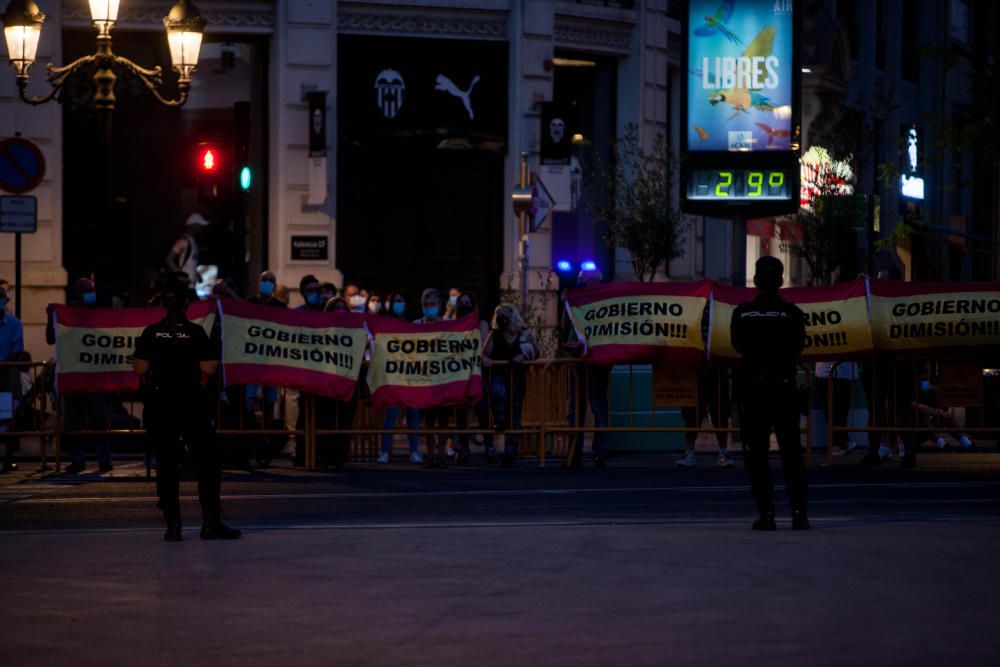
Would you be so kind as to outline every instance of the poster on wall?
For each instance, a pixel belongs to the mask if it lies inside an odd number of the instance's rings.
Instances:
[[[770,152],[791,150],[795,134],[793,104],[796,86],[794,0],[690,0],[687,33],[689,80],[688,84],[686,142],[690,152]]]

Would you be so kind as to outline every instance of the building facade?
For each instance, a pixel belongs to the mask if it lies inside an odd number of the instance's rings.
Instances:
[[[529,282],[542,323],[556,319],[560,264],[566,277],[590,260],[615,280],[631,277],[627,253],[609,250],[587,204],[588,167],[632,123],[647,147],[663,132],[678,146],[680,89],[684,78],[679,1],[439,0],[433,2],[302,0],[203,0],[197,5],[209,23],[188,104],[170,110],[153,103],[134,79],[120,78],[113,136],[113,205],[97,220],[99,177],[90,166],[98,147],[85,85],[67,90],[62,103],[31,107],[19,101],[12,71],[0,77],[0,135],[29,137],[43,149],[49,170],[39,189],[39,231],[24,238],[23,309],[31,350],[43,353],[44,304],[65,299],[65,285],[94,268],[108,298],[137,306],[148,297],[165,253],[195,210],[213,222],[200,239],[204,260],[252,294],[259,271],[270,269],[293,290],[307,273],[340,285],[353,281],[381,293],[403,287],[414,299],[424,286],[472,288],[487,305],[520,288],[518,223],[510,203],[523,152],[557,204],[552,215],[530,238]],[[944,279],[996,278],[997,165],[974,152],[918,162],[906,176],[923,178],[923,201],[886,186],[875,175],[915,129],[919,147],[936,144],[926,113],[974,119],[997,101],[980,72],[993,70],[997,12],[989,1],[804,0],[802,149],[821,144],[847,115],[866,131],[861,144],[878,149],[859,155],[859,192],[880,194],[875,239],[892,239],[892,229],[908,216],[928,222],[922,230],[893,244],[908,277]],[[735,253],[746,252],[746,266],[762,253],[790,257],[768,220],[751,225],[745,247],[728,220],[690,217],[684,256],[670,264],[672,279],[731,279]],[[44,92],[44,65],[64,63],[92,50],[94,34],[84,0],[41,0],[46,19],[28,92]],[[170,1],[122,0],[113,48],[143,65],[170,67],[161,23]],[[13,244],[1,239],[0,276],[13,279]],[[959,62],[946,73],[942,63],[924,55],[957,51]],[[213,150],[218,168],[208,174],[196,162],[206,148]],[[803,278],[795,261],[789,261],[792,280]],[[874,241],[860,234],[860,253]]]

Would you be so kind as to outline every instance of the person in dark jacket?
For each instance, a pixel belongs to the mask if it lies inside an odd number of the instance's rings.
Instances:
[[[185,445],[190,449],[198,465],[198,493],[203,515],[203,523],[200,535],[203,540],[240,538],[241,532],[222,523],[220,495],[222,468],[220,450],[213,436],[211,411],[202,377],[214,375],[219,365],[219,351],[212,346],[208,335],[203,328],[189,321],[185,314],[193,295],[182,273],[169,276],[163,295],[164,319],[144,329],[136,345],[133,363],[134,372],[144,381],[144,425],[156,453],[158,507],[163,513],[167,527],[164,540],[174,542],[182,540],[179,494],[179,469]]]
[[[731,319],[732,345],[742,356],[737,372],[737,392],[741,405],[742,436],[753,496],[760,516],[753,524],[753,530],[775,530],[773,487],[768,456],[771,431],[775,432],[780,451],[787,490],[792,508],[793,530],[809,529],[806,509],[807,485],[801,451],[798,403],[795,378],[797,370],[796,361],[805,344],[805,315],[798,307],[783,300],[779,293],[783,280],[784,265],[776,257],[766,256],[757,261],[754,280],[758,293],[755,299],[736,308]]]

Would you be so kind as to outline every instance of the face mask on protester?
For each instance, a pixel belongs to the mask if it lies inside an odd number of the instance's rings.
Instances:
[[[394,315],[399,316],[403,316],[405,312],[406,308],[406,304],[402,302],[394,302],[392,305],[392,311]]]
[[[920,380],[920,391],[925,393],[931,391],[931,384],[929,380]]]
[[[334,294],[327,291],[320,291],[320,299],[323,303],[327,303],[330,299],[334,298]]]
[[[310,292],[306,294],[305,299],[306,303],[311,306],[317,306],[320,302],[320,295],[315,292]]]
[[[349,303],[353,310],[363,309],[365,301],[364,295],[356,294],[358,295],[350,296]]]
[[[431,306],[429,307],[423,307],[423,314],[425,318],[436,318],[439,313],[439,306]]]
[[[262,296],[270,296],[274,294],[276,286],[274,282],[268,281],[260,281],[259,286],[259,291]]]
[[[454,308],[457,304],[458,298],[457,296],[450,296],[449,299],[449,305]]]
[[[96,296],[96,292],[82,292],[82,303],[86,305],[95,305],[97,300]]]
[[[377,314],[380,310],[380,302],[376,301],[373,301],[368,304],[368,308],[369,312],[373,314]]]

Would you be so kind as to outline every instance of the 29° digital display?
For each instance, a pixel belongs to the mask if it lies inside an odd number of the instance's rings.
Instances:
[[[798,179],[794,171],[775,169],[692,169],[687,172],[687,200],[730,201],[734,202],[771,201],[788,201],[798,196]]]

